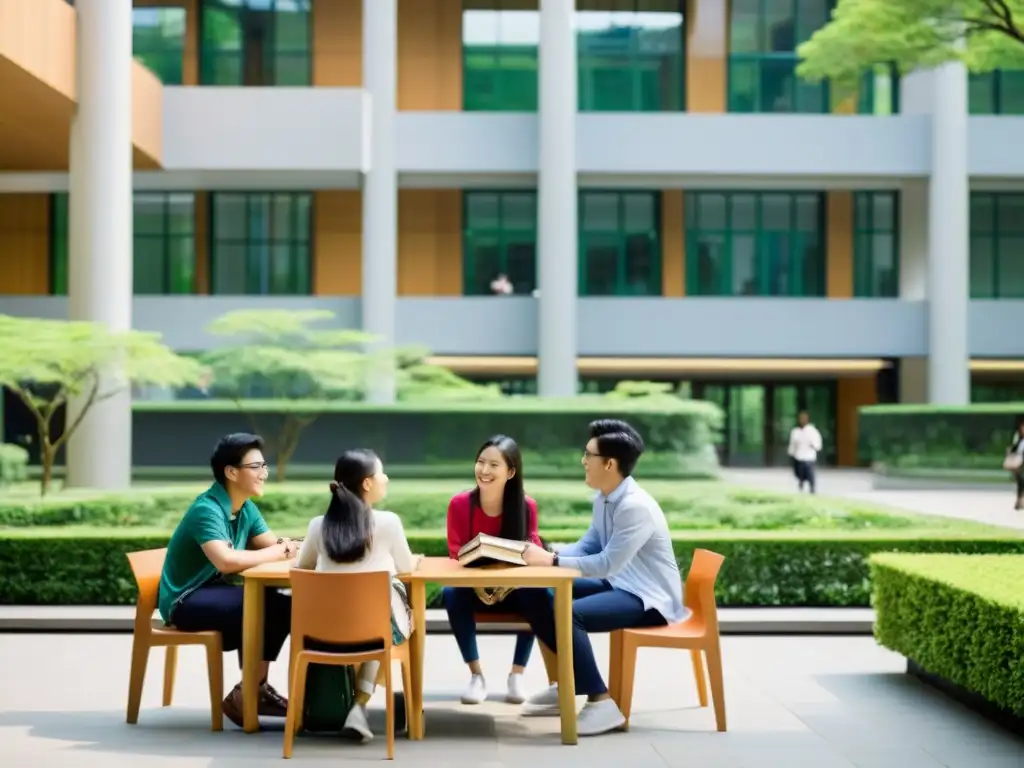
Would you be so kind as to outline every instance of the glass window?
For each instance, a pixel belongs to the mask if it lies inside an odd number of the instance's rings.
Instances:
[[[899,265],[898,192],[855,192],[854,197],[854,297],[897,297],[899,293]]]
[[[975,192],[971,194],[970,219],[970,296],[977,299],[1024,298],[1024,193],[985,193]]]
[[[193,193],[136,192],[133,199],[133,292],[137,295],[195,294],[196,269],[194,197]],[[53,194],[51,208],[51,294],[66,295],[68,288],[69,233],[68,224],[68,194]]]
[[[1024,115],[1024,70],[996,70],[991,72],[978,74],[970,74],[968,84],[968,104],[970,114],[989,115]]]
[[[822,194],[816,193],[695,192],[685,194],[685,213],[687,250],[687,293],[696,296],[825,296],[824,209]]]
[[[202,85],[263,86],[302,86],[311,84],[311,0],[200,0],[200,81]]]
[[[684,107],[684,27],[681,1],[620,0],[609,10],[581,10],[576,13],[577,41],[578,108],[582,111],[681,111]],[[538,102],[539,13],[535,10],[521,10],[522,3],[492,0],[493,10],[467,9],[463,11],[463,108],[467,111],[537,111]]]
[[[622,192],[610,191],[588,191],[579,194],[579,294],[583,296],[660,296],[662,292],[661,280],[660,193],[649,191]]]
[[[681,4],[624,2],[619,4],[623,10],[577,11],[578,98],[580,111],[680,111],[684,109],[684,28]],[[670,10],[654,10],[660,6]]]
[[[900,80],[898,70],[895,65],[877,65],[863,76],[860,89],[857,95],[857,110],[858,114],[881,115],[890,115],[899,113],[899,102]]]
[[[464,282],[463,291],[465,295],[495,295],[500,291],[493,284],[503,275],[512,294],[530,295],[536,287],[537,194],[532,191],[467,191],[463,193],[464,213]]]
[[[183,7],[146,7],[133,9],[133,56],[159,77],[165,85],[180,85],[183,81],[183,56],[186,27],[186,13]]]
[[[211,194],[211,227],[212,293],[225,295],[308,295],[312,290],[310,232],[312,193],[281,192],[269,193],[224,193]]]

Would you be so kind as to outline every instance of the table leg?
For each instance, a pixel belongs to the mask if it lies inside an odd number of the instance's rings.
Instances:
[[[423,674],[426,637],[426,594],[425,583],[421,581],[413,581],[410,586],[410,602],[413,614],[413,626],[414,630],[410,639],[410,659],[413,701],[410,709],[413,715],[412,722],[408,723],[409,737],[414,740],[424,739],[425,727],[423,708]]]
[[[259,675],[263,652],[264,606],[265,602],[265,585],[253,579],[246,579],[244,587],[243,625],[242,636],[243,650],[242,688],[243,720],[245,733],[251,733],[259,731],[258,711]]]
[[[555,589],[555,613],[558,677],[559,703],[561,719],[561,732],[563,744],[574,745],[578,743],[577,730],[576,697],[573,664],[572,619],[572,580],[566,580]]]

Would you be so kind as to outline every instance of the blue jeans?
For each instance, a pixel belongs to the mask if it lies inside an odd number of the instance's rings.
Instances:
[[[595,696],[607,693],[607,688],[600,674],[588,634],[592,632],[609,632],[621,629],[666,625],[665,619],[654,609],[646,610],[640,598],[626,591],[612,587],[607,580],[582,578],[573,582],[573,653],[575,686],[577,695]],[[546,590],[518,590],[517,592],[531,593],[518,609],[530,625],[535,635],[551,649],[557,651],[552,594]]]
[[[520,589],[512,592],[500,603],[493,606],[489,606],[481,602],[472,588],[461,588],[445,587],[443,591],[443,599],[452,632],[455,637],[464,661],[468,664],[479,660],[474,613],[521,613],[520,603],[530,598],[521,596],[525,592],[543,592],[543,590]],[[531,632],[518,633],[512,665],[526,667],[534,644],[534,638]]]

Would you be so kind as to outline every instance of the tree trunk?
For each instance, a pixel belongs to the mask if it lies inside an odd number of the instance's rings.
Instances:
[[[40,494],[43,498],[49,491],[52,480],[53,468],[56,452],[50,444],[48,440],[42,442],[40,455],[42,468]]]

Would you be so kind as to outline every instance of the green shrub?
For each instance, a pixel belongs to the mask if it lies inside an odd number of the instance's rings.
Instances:
[[[0,487],[7,487],[16,483],[24,482],[27,478],[27,468],[29,457],[28,451],[23,447],[12,444],[0,444]]]
[[[929,538],[842,533],[823,534],[819,537],[783,533],[693,531],[674,534],[676,554],[685,575],[694,549],[703,546],[727,556],[718,583],[718,598],[722,606],[868,606],[870,589],[868,558],[874,553],[891,551],[922,552],[1024,553],[1024,538],[998,535],[961,536],[934,534]],[[130,604],[136,592],[124,553],[167,545],[168,532],[149,529],[92,529],[69,526],[44,529],[13,529],[0,532],[0,603],[27,605],[79,605]],[[412,550],[432,556],[445,556],[447,547],[444,533],[422,534],[412,532],[409,536]],[[583,532],[542,528],[541,534],[550,541],[570,541]]]
[[[715,482],[676,482],[654,481],[643,484],[659,501],[673,530],[826,531],[855,531],[904,533],[924,530],[992,533],[992,528],[967,521],[917,515],[874,505],[816,496],[766,492]],[[68,492],[41,499],[33,493],[0,495],[0,527],[87,525],[106,527],[146,527],[170,532],[203,485],[136,489],[122,495],[97,492]],[[384,506],[400,515],[408,531],[444,532],[448,502],[457,485],[444,481],[394,481]],[[291,483],[270,486],[258,505],[270,525],[276,530],[303,533],[310,519],[325,510],[329,494],[324,483]],[[537,481],[528,483],[527,491],[538,501],[541,528],[585,530],[592,514],[592,494],[582,482]]]
[[[879,643],[911,659],[928,672],[944,678],[1021,718],[1024,713],[1024,555],[878,555],[871,559],[876,615],[875,633]]]
[[[861,460],[894,468],[916,469],[921,468],[975,470],[999,470],[1012,438],[1018,415],[1024,414],[1024,403],[978,404],[966,406],[884,405],[862,407],[859,412],[858,452]]]
[[[715,477],[718,467],[715,445],[721,429],[722,412],[715,404],[672,397],[615,399],[593,396],[551,400],[525,396],[483,401],[454,402],[448,401],[403,403],[387,406],[336,401],[243,400],[240,409],[270,435],[278,434],[286,416],[313,417],[290,461],[291,465],[320,464],[332,461],[341,448],[363,445],[375,448],[389,465],[401,466],[408,477],[417,467],[424,477],[464,477],[481,442],[496,433],[513,435],[524,450],[528,477],[578,478],[588,422],[598,418],[624,418],[634,425],[644,437],[646,449],[642,465],[644,477],[687,478]],[[160,440],[143,440],[136,452],[139,466],[172,467],[198,463],[193,457],[206,455],[215,437],[246,423],[235,402],[215,400],[184,400],[165,402],[139,402],[134,405],[135,433],[166,436]]]

